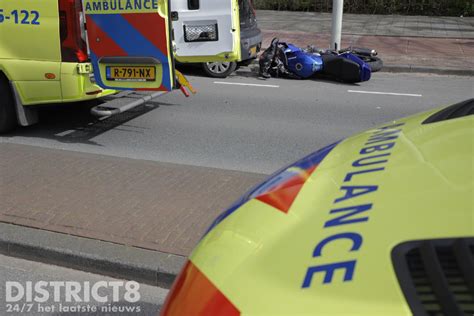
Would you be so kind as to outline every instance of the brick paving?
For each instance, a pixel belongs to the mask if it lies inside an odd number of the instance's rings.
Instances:
[[[402,65],[416,67],[426,67],[460,69],[467,69],[474,70],[474,39],[436,38],[401,37],[383,36],[356,35],[342,35],[341,47],[356,46],[373,48],[378,51],[383,60],[385,65]],[[323,48],[327,47],[330,40],[330,34],[317,34],[302,32],[274,31],[263,30],[264,40],[263,46],[266,48],[274,37],[279,37],[280,40],[289,42],[301,47],[312,45]]]
[[[188,255],[215,217],[251,187],[264,179],[264,175],[207,168],[137,160],[4,143],[0,147],[0,222],[10,223],[78,236],[106,241],[180,255]]]
[[[356,46],[374,48],[380,53],[385,65],[395,66],[440,68],[470,70],[474,70],[474,17],[437,17],[366,15],[345,14],[341,47]],[[267,47],[273,37],[278,37],[283,41],[290,42],[302,47],[313,45],[323,48],[329,47],[331,28],[331,15],[326,13],[258,11],[257,15],[264,37],[264,47]]]
[[[474,38],[474,17],[446,17],[383,15],[351,14],[344,14],[342,34],[363,35],[394,36],[414,37],[445,38]],[[330,13],[298,12],[258,10],[257,17],[261,28],[267,30],[287,30],[312,33],[327,34],[331,34],[331,23],[332,17]]]

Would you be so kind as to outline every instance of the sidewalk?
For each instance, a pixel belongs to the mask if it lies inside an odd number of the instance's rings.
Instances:
[[[264,179],[265,175],[129,159],[4,143],[0,143],[0,222],[38,229],[38,233],[31,236],[40,236],[42,231],[56,232],[58,237],[47,237],[48,244],[33,244],[39,237],[20,238],[22,243],[20,248],[29,250],[39,247],[48,247],[56,242],[61,245],[61,250],[67,258],[81,258],[91,252],[83,250],[83,242],[77,247],[63,240],[67,235],[102,241],[124,246],[123,253],[130,254],[130,248],[151,250],[166,255],[188,256],[214,219],[250,188]],[[0,227],[0,252],[7,252],[13,235]],[[108,265],[120,264],[126,259],[118,259]],[[174,272],[180,269],[173,266]],[[85,266],[92,264],[88,261]]]
[[[367,47],[377,49],[384,62],[386,71],[417,72],[426,72],[474,75],[474,17],[444,17],[360,15],[345,14],[343,24],[342,47],[353,46]],[[287,12],[267,11],[263,10],[256,13],[264,36],[264,47],[267,47],[273,37],[278,37],[282,40],[290,42],[302,47],[309,45],[325,48],[329,46],[331,34],[331,15],[327,13]]]

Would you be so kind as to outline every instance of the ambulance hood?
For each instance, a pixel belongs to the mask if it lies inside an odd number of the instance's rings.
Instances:
[[[190,257],[190,263],[239,313],[244,315],[411,315],[410,307],[397,275],[393,260],[394,250],[398,245],[412,241],[472,237],[474,233],[473,188],[474,116],[428,124],[422,123],[437,110],[389,123],[334,144],[319,151],[278,173],[245,196],[219,218]]]

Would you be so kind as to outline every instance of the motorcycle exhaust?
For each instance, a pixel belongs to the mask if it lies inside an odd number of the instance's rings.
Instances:
[[[362,56],[373,57],[374,57],[378,55],[378,53],[375,49],[361,48],[356,47],[352,47],[349,49],[352,53],[357,54]]]

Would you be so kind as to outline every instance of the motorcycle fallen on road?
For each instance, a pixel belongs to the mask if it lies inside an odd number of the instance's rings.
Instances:
[[[318,53],[322,55],[329,55],[327,54],[336,55],[350,53],[356,56],[362,60],[370,66],[372,73],[380,71],[383,67],[383,63],[382,58],[378,57],[378,53],[376,50],[368,48],[354,47],[351,46],[347,48],[336,51],[334,50],[325,50],[316,48],[313,46],[309,46],[305,51],[314,53]]]
[[[349,48],[337,51],[329,50],[321,50],[311,46],[305,49],[300,48],[290,43],[280,42],[278,38],[275,38],[268,49],[264,51],[259,60],[260,70],[260,75],[265,78],[276,77],[282,77],[300,79],[305,79],[313,77],[318,77],[327,78],[348,83],[356,83],[370,80],[372,72],[380,70],[383,65],[381,59],[377,57],[377,52],[371,49],[359,48]]]

